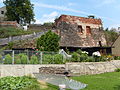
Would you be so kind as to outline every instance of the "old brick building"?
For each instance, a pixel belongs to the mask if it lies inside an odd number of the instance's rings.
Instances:
[[[55,20],[55,24],[57,28],[57,29],[56,33],[60,35],[61,37],[60,46],[65,49],[66,48],[71,50],[72,51],[79,49],[85,50],[92,53],[92,52],[97,51],[99,51],[103,53],[111,53],[111,47],[106,47],[107,45],[104,33],[101,19],[96,19],[93,17],[87,17],[89,18],[74,16],[66,15],[62,15],[57,19]]]

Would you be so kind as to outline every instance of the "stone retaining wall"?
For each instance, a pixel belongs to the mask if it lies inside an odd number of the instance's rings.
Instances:
[[[106,62],[89,62],[75,63],[67,63],[66,65],[66,69],[70,70],[71,71],[73,75],[81,75],[94,74],[98,74],[108,72],[113,72],[116,70],[114,69],[120,68],[120,60],[112,60],[114,61]]]
[[[0,65],[0,77],[11,76],[20,76],[29,75],[33,75],[33,73],[39,73],[39,68],[42,67],[59,67],[57,68],[61,67],[65,67],[65,65]]]
[[[10,76],[18,76],[29,75],[33,75],[33,73],[39,73],[39,68],[44,67],[63,67],[67,70],[70,70],[73,75],[81,75],[92,74],[96,74],[108,72],[112,72],[116,70],[114,69],[120,68],[120,60],[113,60],[115,61],[105,62],[90,62],[74,63],[68,63],[61,65],[53,65],[55,64],[47,65],[0,65],[0,75],[1,77]]]
[[[37,33],[33,34],[35,33],[31,34],[25,35],[10,37],[6,38],[1,38],[0,41],[0,45],[4,45],[9,43],[10,42],[21,40],[24,40],[37,38],[44,34],[44,32],[39,32]]]

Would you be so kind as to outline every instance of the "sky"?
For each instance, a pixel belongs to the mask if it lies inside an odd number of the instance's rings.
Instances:
[[[104,28],[109,28],[116,27],[114,28],[120,27],[120,0],[31,0],[31,3],[34,4],[34,10],[36,22],[35,23],[39,24],[43,24],[45,22],[53,22],[55,18],[59,17],[62,14],[77,16],[86,17],[90,15],[93,15],[97,17],[95,18],[101,18],[103,23]],[[1,2],[4,0],[0,0],[0,7],[4,6],[5,5]]]

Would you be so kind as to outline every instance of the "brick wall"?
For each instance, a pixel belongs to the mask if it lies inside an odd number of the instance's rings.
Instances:
[[[15,21],[0,21],[0,27],[18,27],[18,23]]]

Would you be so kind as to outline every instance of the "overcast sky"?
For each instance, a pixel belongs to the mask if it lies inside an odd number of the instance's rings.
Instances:
[[[54,19],[62,14],[66,14],[70,15],[86,17],[89,15],[94,15],[98,18],[101,18],[103,22],[103,24],[105,28],[108,27],[120,27],[120,0],[31,0],[31,1],[34,5],[34,11],[35,15],[36,23],[41,23],[54,21]],[[5,5],[2,4],[2,0],[0,0],[0,5],[1,7]]]

